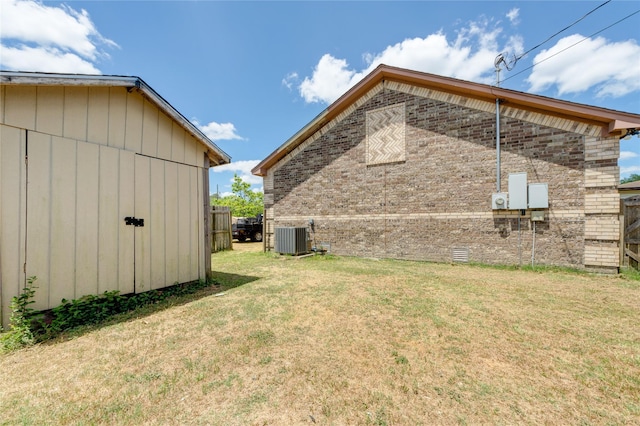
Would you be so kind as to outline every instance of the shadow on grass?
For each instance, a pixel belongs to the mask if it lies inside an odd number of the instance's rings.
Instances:
[[[227,289],[235,288],[260,279],[260,277],[245,275],[226,273],[224,272],[212,271],[211,277],[215,282],[219,283],[222,288]]]
[[[138,307],[132,310],[112,315],[99,322],[90,324],[82,325],[69,329],[63,331],[50,338],[40,341],[39,344],[44,345],[60,343],[89,333],[110,326],[144,318],[165,310],[187,304],[246,284],[260,279],[260,277],[225,273],[212,271],[212,275],[208,285],[191,292],[185,294],[173,295],[161,300],[151,302]]]

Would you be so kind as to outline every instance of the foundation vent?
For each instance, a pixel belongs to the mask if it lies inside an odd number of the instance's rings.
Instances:
[[[470,262],[469,261],[469,249],[465,247],[461,247],[463,248],[453,248],[452,251],[452,258],[453,262],[466,263]]]

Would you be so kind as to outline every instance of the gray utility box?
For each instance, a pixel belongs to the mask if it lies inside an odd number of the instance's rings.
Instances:
[[[527,173],[523,172],[521,173],[511,173],[508,177],[508,193],[509,197],[508,202],[508,208],[511,210],[520,210],[527,209]]]
[[[548,199],[548,183],[533,183],[528,185],[528,194],[529,208],[549,208]]]
[[[307,227],[275,227],[275,250],[277,253],[284,254],[299,255],[308,253],[308,246]]]

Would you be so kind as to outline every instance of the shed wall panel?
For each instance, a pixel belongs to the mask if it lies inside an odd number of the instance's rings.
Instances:
[[[136,91],[129,92],[125,87],[106,87],[12,86],[2,86],[2,117],[6,124],[56,136],[124,149],[144,155],[201,167],[201,156],[206,150],[197,139],[153,104],[144,98]]]
[[[98,243],[99,237],[98,233],[99,225],[99,174],[100,168],[99,161],[100,145],[85,143],[78,143],[77,147],[76,220],[76,245],[75,250],[76,262],[75,279],[76,283],[75,296],[79,297],[90,294],[98,294]]]
[[[110,114],[109,103],[109,88],[99,87],[90,87],[88,90],[87,128],[87,140],[103,145],[109,145],[109,118]]]
[[[6,86],[0,86],[0,123],[4,123],[5,121],[5,100]]]
[[[165,194],[166,204],[165,219],[167,226],[165,237],[165,249],[166,259],[164,267],[165,271],[165,278],[168,283],[175,283],[179,282],[178,265],[179,245],[178,247],[179,235],[179,231],[178,227],[180,206],[178,202],[178,163],[168,162],[165,165]]]
[[[36,132],[28,132],[29,157],[28,172],[29,183],[27,205],[27,246],[28,250],[27,257],[27,277],[37,276],[35,300],[34,309],[45,309],[49,307],[51,302],[49,295],[49,290],[51,282],[50,275],[50,263],[52,254],[49,250],[51,243],[52,228],[50,218],[53,194],[51,186],[52,172],[51,156],[52,144],[52,136]]]
[[[150,234],[150,244],[151,282],[152,288],[160,288],[170,284],[166,282],[165,269],[165,232],[167,227],[165,217],[166,213],[165,196],[165,161],[154,159],[150,160],[150,210],[148,219],[148,223]]]
[[[37,89],[33,87],[6,86],[5,99],[5,119],[4,123],[9,125],[26,129],[35,129],[36,125],[36,119]]]
[[[123,88],[111,88],[109,98],[109,111],[108,115],[109,119],[108,128],[108,145],[117,148],[125,148],[125,141],[127,110],[127,91]]]
[[[143,98],[136,94],[132,93],[127,93],[126,101],[125,140],[125,149],[135,152],[140,153],[142,149],[142,134],[144,113]]]
[[[119,188],[118,192],[119,198],[118,259],[118,272],[119,276],[118,285],[118,290],[123,294],[133,293],[135,290],[134,284],[135,274],[134,262],[135,254],[135,229],[131,226],[125,225],[124,218],[135,214],[135,159],[136,155],[132,152],[119,150]]]
[[[191,280],[195,277],[201,277],[199,267],[199,253],[200,255],[199,245],[201,241],[200,223],[201,217],[200,200],[202,199],[199,195],[201,186],[198,182],[199,169],[193,167],[189,168],[190,181],[189,188],[191,189],[190,194],[189,207],[190,205],[190,250],[190,261],[189,270],[191,275],[190,280]]]
[[[25,234],[26,200],[24,186],[26,181],[25,170],[25,131],[14,127],[0,125],[0,236],[0,298],[0,319],[3,325],[8,324],[10,315],[10,302],[12,297],[17,295],[25,284],[25,277],[23,271],[25,248]]]
[[[171,160],[181,163],[184,163],[185,157],[185,134],[184,130],[180,126],[173,122],[172,131],[172,141],[171,145],[172,151],[172,155]]]
[[[123,220],[119,213],[119,196],[118,192],[120,177],[119,150],[105,146],[100,146],[98,205],[98,225],[97,229],[98,251],[98,294],[119,289],[119,270],[118,253],[120,233],[120,225]]]
[[[168,160],[172,160],[172,120],[166,115],[160,112],[158,119],[158,131],[157,152],[157,156],[162,159]]]
[[[200,233],[204,231],[199,221],[200,191],[197,176],[203,169],[136,155],[136,191],[135,200],[136,210],[135,217],[145,219],[145,225],[136,229],[135,250],[136,292],[165,287],[178,282],[187,282],[197,280],[202,277],[200,269]]]
[[[53,137],[51,153],[51,218],[51,244],[49,248],[51,254],[50,285],[50,301],[58,302],[64,298],[70,300],[76,296],[75,289],[76,284],[74,271],[76,267],[75,259],[76,241],[76,183],[77,179],[76,142],[72,140],[57,137]]]
[[[148,101],[144,100],[144,114],[142,136],[142,154],[149,156],[156,157],[158,149],[158,118],[159,112],[157,108]]]
[[[184,163],[195,166],[201,166],[200,144],[190,135],[185,132],[185,154]]]
[[[179,231],[178,238],[178,266],[179,282],[184,282],[189,281],[191,276],[190,272],[191,228],[191,220],[192,216],[191,207],[190,192],[182,189],[188,188],[190,184],[190,175],[188,167],[178,167],[178,186],[179,190],[177,202],[179,206],[178,227]]]
[[[135,292],[143,292],[151,289],[151,242],[149,229],[150,217],[150,196],[149,189],[151,185],[150,174],[150,158],[137,155],[135,157],[135,217],[145,219],[145,227],[135,227],[129,226],[135,231]]]
[[[87,140],[88,120],[88,88],[84,87],[66,87],[64,90],[64,127],[62,135],[67,138],[85,141]],[[59,135],[61,133],[54,133]]]
[[[61,87],[40,87],[37,89],[36,108],[36,131],[57,136],[62,136],[63,125],[64,121],[64,89]]]
[[[210,211],[210,201],[209,192],[206,188],[208,183],[208,168],[201,169],[196,169],[197,180],[198,182],[197,186],[198,190],[197,197],[198,200],[203,200],[203,205],[197,209],[198,213],[198,224],[203,224],[204,230],[196,229],[198,237],[197,255],[199,271],[199,277],[202,278],[207,276],[207,269],[211,270],[210,258],[211,247],[207,245],[207,241],[210,237],[210,224],[205,215],[208,215]]]

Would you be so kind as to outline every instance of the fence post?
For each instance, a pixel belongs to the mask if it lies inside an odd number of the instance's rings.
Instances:
[[[624,230],[621,243],[624,247],[625,261],[629,266],[640,270],[640,196],[634,196],[624,199],[624,209],[623,213],[624,217]]]

